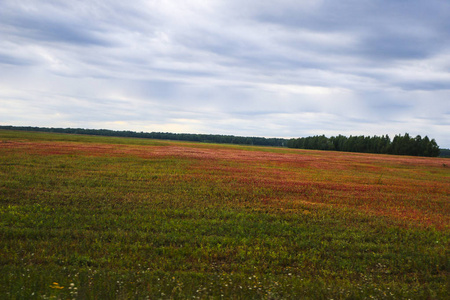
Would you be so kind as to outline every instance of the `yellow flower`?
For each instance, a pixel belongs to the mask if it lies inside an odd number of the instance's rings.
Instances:
[[[51,288],[58,289],[63,289],[64,287],[59,285],[59,283],[55,282],[54,281],[52,285],[50,285]]]

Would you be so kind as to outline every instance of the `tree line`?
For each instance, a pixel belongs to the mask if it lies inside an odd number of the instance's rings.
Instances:
[[[352,136],[348,137],[341,135],[329,137],[322,135],[290,139],[278,138],[248,137],[229,135],[200,134],[155,132],[115,131],[117,130],[101,129],[65,128],[32,127],[30,126],[0,126],[0,129],[32,131],[78,134],[124,137],[187,141],[197,142],[248,145],[271,146],[306,149],[371,153],[422,156],[439,156],[441,150],[443,155],[450,155],[450,149],[439,149],[435,140],[420,136],[412,137],[407,133],[403,135],[396,135],[392,141],[388,135],[378,136]]]
[[[419,135],[412,137],[407,133],[403,135],[396,135],[392,141],[388,135],[378,136],[352,136],[348,137],[340,135],[338,136],[333,136],[329,138],[324,135],[290,139],[287,143],[287,147],[303,149],[328,150],[353,152],[385,154],[423,156],[431,156],[429,157],[439,156],[440,150],[435,140],[427,138],[429,136],[422,137]]]
[[[94,129],[72,128],[52,128],[42,127],[20,126],[0,126],[0,129],[30,131],[49,132],[60,133],[79,134],[105,136],[126,137],[140,138],[157,139],[171,140],[188,141],[210,143],[235,144],[244,145],[272,146],[285,147],[288,139],[280,138],[248,137],[229,135],[199,134],[180,133],[158,132],[144,132],[124,131],[120,131],[105,129]]]

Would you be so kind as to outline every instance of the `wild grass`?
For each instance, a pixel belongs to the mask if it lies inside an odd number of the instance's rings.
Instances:
[[[54,134],[0,131],[0,295],[6,299],[187,299],[234,298],[247,299],[445,299],[449,294],[450,248],[450,173],[445,159],[409,157],[206,144]]]

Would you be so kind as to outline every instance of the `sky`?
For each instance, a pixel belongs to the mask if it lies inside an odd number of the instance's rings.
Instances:
[[[317,135],[393,135],[406,133],[434,138],[441,148],[450,148],[450,1],[444,0],[210,0],[134,1],[104,0],[0,0],[0,125],[88,128],[158,132],[195,133],[287,138]]]

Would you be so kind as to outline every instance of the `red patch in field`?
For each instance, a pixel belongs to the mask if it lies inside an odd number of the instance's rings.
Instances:
[[[148,159],[171,157],[191,160],[189,177],[221,184],[229,184],[233,188],[255,191],[255,197],[261,201],[261,205],[271,208],[290,207],[296,203],[302,204],[351,208],[375,215],[410,221],[417,224],[439,228],[450,228],[450,182],[448,174],[448,160],[440,158],[415,157],[336,152],[280,149],[275,152],[269,152],[269,148],[255,148],[250,151],[233,147],[202,144],[169,142],[163,146],[154,146],[58,142],[7,141],[0,144],[0,148],[4,152],[23,152],[36,155],[72,155],[121,157],[132,156]],[[447,175],[434,175],[447,172]]]

